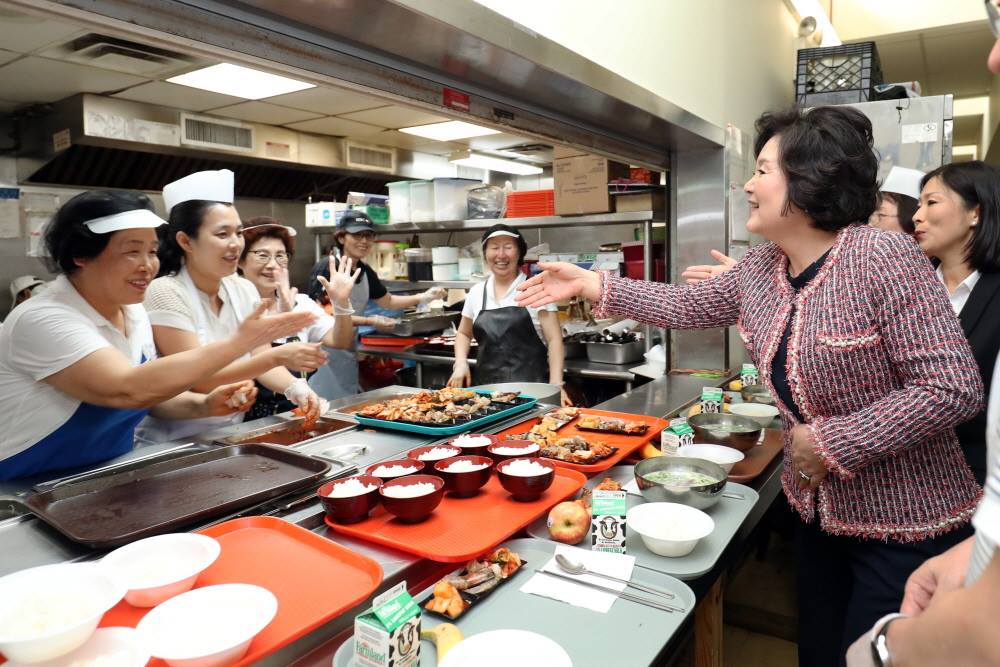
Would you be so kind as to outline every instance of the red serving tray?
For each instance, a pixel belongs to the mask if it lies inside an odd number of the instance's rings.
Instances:
[[[428,339],[424,337],[400,337],[378,336],[361,336],[361,344],[372,347],[384,347],[388,348],[407,347],[426,342]]]
[[[580,464],[547,458],[557,466],[574,470],[590,475],[604,471],[612,467],[628,456],[659,436],[660,432],[669,425],[667,420],[650,416],[592,409],[581,409],[577,418],[556,431],[562,437],[580,436],[589,441],[603,442],[618,449],[609,457],[592,464]],[[604,433],[588,430],[578,430],[575,425],[581,417],[586,415],[607,416],[649,424],[650,428],[643,435],[629,435]],[[540,416],[524,421],[495,434],[502,440],[505,435],[525,433],[542,420]]]
[[[774,458],[782,451],[784,443],[783,432],[779,429],[764,429],[765,437],[762,444],[754,447],[744,453],[744,459],[734,465],[729,474],[728,479],[735,482],[746,482],[754,479],[763,472]]]
[[[236,519],[198,531],[218,540],[221,546],[220,556],[197,580],[196,587],[228,583],[243,583],[259,585],[271,591],[278,598],[278,610],[274,619],[252,642],[246,655],[237,665],[249,665],[293,642],[369,597],[382,581],[383,573],[378,563],[303,528],[274,517],[260,516]],[[134,627],[150,609],[134,607],[123,601],[103,616],[100,627],[123,626]],[[148,665],[165,665],[164,660],[152,659]]]
[[[326,523],[337,532],[393,548],[438,562],[454,563],[465,562],[492,549],[548,511],[554,505],[576,493],[586,481],[586,477],[578,472],[556,467],[552,486],[537,500],[532,502],[516,502],[501,485],[495,474],[476,496],[469,498],[458,498],[446,494],[439,505],[428,519],[420,523],[410,524],[398,520],[381,506],[374,509],[368,519],[355,524],[339,524],[326,517]]]

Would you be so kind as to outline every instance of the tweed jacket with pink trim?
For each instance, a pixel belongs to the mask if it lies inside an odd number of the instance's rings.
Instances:
[[[621,315],[670,329],[699,329],[737,325],[751,359],[772,391],[770,367],[790,316],[794,318],[788,346],[787,377],[797,405],[816,440],[816,451],[830,472],[814,494],[799,489],[790,458],[790,430],[797,422],[786,406],[778,402],[785,428],[783,486],[789,501],[807,522],[818,512],[821,526],[828,533],[908,541],[919,540],[946,532],[969,521],[981,494],[959,447],[952,427],[974,416],[983,405],[983,387],[975,361],[943,287],[914,241],[908,236],[857,225],[841,231],[820,272],[797,295],[787,282],[788,259],[774,243],[754,247],[736,267],[719,277],[694,285],[668,285],[604,276],[596,313]]]

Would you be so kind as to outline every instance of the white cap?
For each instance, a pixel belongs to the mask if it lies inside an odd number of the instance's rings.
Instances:
[[[286,231],[290,237],[294,237],[298,234],[295,228],[285,225],[274,223],[261,223],[263,224],[246,225],[243,227],[245,233],[252,230],[271,229],[282,229]]]
[[[155,228],[168,223],[148,209],[136,209],[97,218],[84,222],[85,226],[92,232],[98,234],[105,234],[126,229]]]
[[[490,239],[504,236],[514,238],[519,238],[518,234],[503,230],[498,230],[488,235],[483,241],[483,244]]]
[[[16,299],[17,295],[25,289],[36,287],[45,283],[45,281],[31,275],[23,275],[12,280],[9,287],[12,299]]]
[[[234,173],[226,168],[221,170],[197,172],[165,185],[162,192],[167,215],[169,216],[171,209],[176,205],[186,201],[201,200],[232,203],[234,198]]]
[[[888,192],[908,196],[919,201],[921,188],[920,183],[925,173],[919,170],[893,166],[886,178],[881,187],[881,192]]]

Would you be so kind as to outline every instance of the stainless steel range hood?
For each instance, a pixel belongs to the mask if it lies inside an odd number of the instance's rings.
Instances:
[[[308,197],[341,199],[347,191],[384,192],[384,183],[400,179],[400,150],[357,144],[348,139],[302,133],[285,128],[188,113],[181,110],[90,94],[79,94],[56,103],[49,114],[23,122],[21,133],[23,147],[18,156],[18,177],[21,182],[84,187],[115,188],[159,191],[166,183],[198,170],[229,168],[237,172],[236,188],[238,197],[303,200]]]

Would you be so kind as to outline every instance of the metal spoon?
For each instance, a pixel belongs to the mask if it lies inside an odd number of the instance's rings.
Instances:
[[[556,554],[555,559],[560,569],[572,575],[579,575],[588,574],[620,583],[623,583],[634,588],[670,599],[675,597],[674,593],[651,586],[630,581],[590,570],[583,563],[575,563],[562,554]]]

